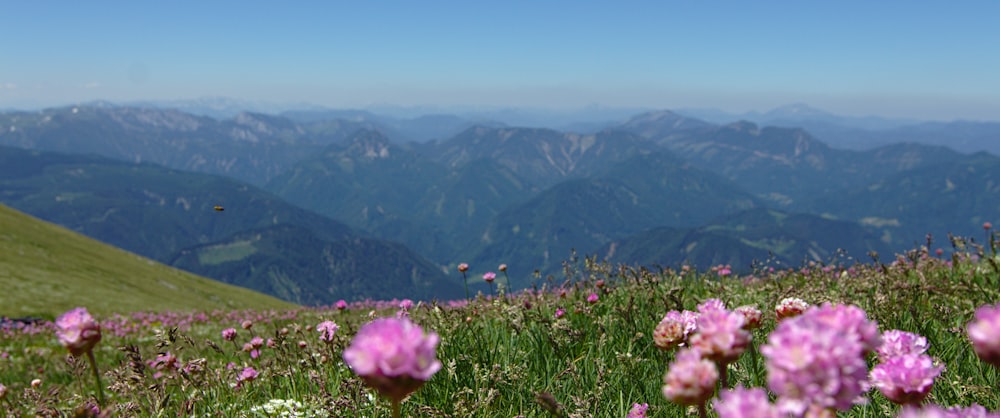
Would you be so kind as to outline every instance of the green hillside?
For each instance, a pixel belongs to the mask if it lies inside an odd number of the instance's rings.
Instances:
[[[0,315],[13,317],[29,315],[53,316],[77,306],[85,306],[94,313],[144,311],[185,310],[289,308],[293,305],[265,295],[190,274],[116,248],[0,205],[0,286],[3,290],[0,300]]]

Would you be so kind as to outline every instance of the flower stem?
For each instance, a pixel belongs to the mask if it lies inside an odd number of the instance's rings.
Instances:
[[[720,379],[721,389],[728,389],[728,369],[727,364],[722,362],[718,362],[717,365],[719,373]]]
[[[103,409],[105,405],[103,393],[103,386],[101,380],[100,375],[93,352],[93,350],[88,350],[87,354],[96,382],[97,386],[98,402],[102,409]]]
[[[469,298],[468,288],[467,281],[466,273],[464,271],[462,272],[463,278],[463,283],[465,290],[466,300],[470,299]]]
[[[698,409],[699,415],[700,418],[707,418],[708,416],[705,402],[702,402],[702,403],[698,405]]]
[[[392,400],[392,414],[393,418],[400,418],[401,416],[401,402],[396,400]]]

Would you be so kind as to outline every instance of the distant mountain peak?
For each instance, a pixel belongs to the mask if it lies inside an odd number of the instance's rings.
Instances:
[[[351,156],[365,158],[371,160],[378,159],[382,159],[390,157],[390,152],[391,142],[386,136],[377,130],[363,129],[354,134],[348,141],[349,145],[347,151]]]

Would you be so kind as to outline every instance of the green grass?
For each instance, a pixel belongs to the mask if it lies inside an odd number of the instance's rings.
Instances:
[[[772,309],[784,297],[799,297],[811,303],[849,303],[863,308],[882,330],[899,329],[920,333],[931,343],[928,354],[947,366],[927,401],[947,406],[977,403],[995,411],[1000,409],[1000,372],[977,359],[964,332],[976,307],[1000,301],[1000,275],[995,263],[959,258],[959,265],[953,266],[917,250],[892,264],[828,268],[818,265],[749,277],[718,279],[715,275],[614,267],[586,259],[565,269],[570,279],[565,297],[553,291],[498,300],[477,299],[463,308],[421,303],[408,314],[418,324],[441,335],[437,355],[444,367],[403,405],[404,416],[455,417],[550,417],[536,399],[550,395],[563,417],[624,417],[634,402],[650,404],[649,417],[688,417],[688,409],[668,402],[661,394],[662,380],[675,353],[658,350],[651,340],[652,330],[668,310],[694,308],[708,298],[720,298],[731,308],[752,304],[765,312],[764,327],[753,332],[753,349],[729,367],[730,383],[748,386],[766,386],[764,360],[757,351],[776,324]],[[113,416],[268,416],[250,409],[276,399],[295,400],[314,413],[326,412],[330,416],[389,416],[389,404],[369,391],[340,358],[357,330],[374,316],[393,316],[396,310],[386,305],[355,306],[346,311],[307,309],[208,314],[204,321],[176,324],[167,317],[115,337],[110,326],[96,352]],[[0,360],[0,382],[10,387],[6,405],[10,414],[33,414],[47,409],[70,411],[94,399],[94,384],[86,362],[71,360],[49,332],[3,336],[0,347],[10,358]],[[175,354],[183,363],[200,362],[205,370],[197,373],[167,372],[156,378],[149,362],[164,351]],[[853,417],[894,416],[899,409],[876,391],[870,391],[870,402],[838,415]],[[335,320],[341,327],[332,346],[320,343],[315,327],[322,320]],[[256,360],[240,349],[253,335],[274,339],[274,347],[264,347]],[[236,372],[249,365],[261,373],[258,380],[234,390]],[[255,319],[252,331],[240,330],[236,342],[222,341],[221,329],[239,327],[243,318]],[[586,303],[586,296],[595,291],[602,295],[597,304]],[[557,319],[553,313],[562,307],[567,315]],[[38,389],[29,385],[36,377],[43,382]],[[606,291],[597,288],[597,279],[603,279]],[[547,285],[552,290],[564,282]]]
[[[248,308],[289,308],[293,305],[265,295],[190,274],[115,248],[0,205],[0,311],[0,315],[13,317],[30,315],[50,318],[76,306],[86,306],[94,313],[145,311],[177,311]]]

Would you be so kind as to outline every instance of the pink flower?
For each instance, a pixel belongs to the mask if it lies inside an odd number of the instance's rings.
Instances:
[[[698,314],[694,312],[688,311],[679,312],[670,310],[657,326],[654,330],[653,337],[654,343],[659,349],[668,350],[686,343],[690,335],[696,331]]]
[[[493,272],[488,272],[483,274],[483,280],[488,283],[492,283],[495,279],[497,275]]]
[[[881,361],[885,361],[891,358],[909,354],[921,354],[925,353],[928,347],[928,342],[925,338],[917,334],[899,330],[890,330],[882,333],[882,344],[876,350]]]
[[[252,348],[257,349],[261,348],[264,344],[264,341],[262,337],[257,336],[252,338],[249,343]]]
[[[331,344],[334,340],[334,335],[339,328],[337,324],[332,321],[324,321],[317,325],[316,330],[321,333],[320,340]]]
[[[984,222],[983,225],[983,229],[986,230],[990,230],[992,227],[992,223],[990,222]]]
[[[808,303],[798,298],[786,298],[781,300],[775,308],[776,315],[779,321],[783,319],[798,316],[807,310],[810,306]]]
[[[668,371],[664,378],[665,385],[662,390],[666,399],[677,404],[685,406],[693,406],[702,405],[712,397],[719,375],[716,365],[707,359],[703,359],[701,354],[696,349],[688,348],[678,352],[676,359],[670,366]]]
[[[744,320],[743,330],[751,330],[759,328],[762,326],[762,319],[763,315],[760,310],[753,306],[742,306],[735,309],[735,312],[743,316]]]
[[[595,293],[591,293],[586,299],[587,302],[591,304],[596,304],[599,300],[599,296]]]
[[[469,268],[469,265],[466,263],[459,263],[457,267],[458,271],[465,273]]]
[[[718,299],[712,298],[706,300],[702,303],[697,306],[697,311],[700,313],[704,313],[709,311],[720,310],[725,310],[726,308],[725,303]]]
[[[100,326],[88,312],[85,308],[79,307],[71,310],[65,313],[56,320],[57,336],[61,344],[66,347],[73,356],[77,356],[91,351],[96,344],[101,340],[101,331]]]
[[[856,339],[861,343],[865,353],[869,353],[881,346],[881,335],[876,322],[868,320],[866,312],[860,308],[852,305],[836,305],[829,303],[824,303],[817,309],[810,310],[807,314],[810,320],[818,322],[820,326],[826,326],[839,330],[844,336]]]
[[[719,418],[783,418],[787,416],[780,412],[776,406],[770,403],[766,392],[761,388],[746,389],[740,385],[734,389],[722,391],[717,399],[712,401]]]
[[[153,360],[149,362],[150,367],[156,370],[165,371],[170,371],[175,370],[179,367],[180,363],[178,359],[174,355],[169,352],[160,354]]]
[[[408,299],[403,299],[399,304],[399,308],[404,310],[408,310],[412,308],[414,304],[412,300]]]
[[[250,367],[246,367],[238,374],[237,379],[237,387],[239,387],[245,382],[250,382],[255,380],[259,375],[259,374],[254,368]]]
[[[718,270],[717,274],[721,277],[726,277],[732,274],[732,273],[731,269],[727,267],[723,267]]]
[[[967,325],[967,333],[976,354],[984,361],[996,367],[1000,367],[1000,303],[994,306],[986,305],[979,307],[975,312],[975,319]]]
[[[929,393],[936,378],[944,368],[939,366],[935,367],[930,357],[924,354],[905,354],[900,356],[890,358],[875,366],[870,373],[872,384],[887,398],[891,401],[898,404],[912,404],[916,405],[923,401]]]
[[[691,337],[690,343],[692,347],[699,349],[703,356],[720,364],[728,364],[737,359],[745,350],[751,339],[750,333],[743,329],[744,320],[742,315],[724,310],[709,310],[700,314],[697,320],[697,333]]]
[[[635,402],[625,418],[646,418],[646,413],[648,409],[648,404],[645,403],[641,404]]]
[[[342,311],[346,309],[347,309],[347,304],[345,300],[342,299],[337,301],[335,305],[336,309]]]
[[[566,311],[562,308],[557,308],[554,314],[554,316],[556,319],[560,318],[565,315]]]
[[[868,325],[854,322],[862,322],[852,314],[844,314],[840,308],[825,303],[821,308],[812,308],[801,315],[781,322],[768,338],[768,343],[759,349],[766,359],[768,386],[778,397],[778,404],[782,411],[801,415],[808,407],[829,408],[847,411],[869,388],[865,355],[867,348],[865,338],[858,335],[867,335]],[[843,323],[829,322],[833,318],[839,318]]]
[[[379,318],[363,326],[343,353],[344,360],[364,381],[392,401],[398,402],[417,389],[443,366],[437,359],[435,352],[439,339],[436,333],[426,333],[417,325],[406,318]]]
[[[227,341],[234,341],[236,337],[237,333],[237,331],[233,328],[229,328],[222,330],[221,334],[223,339]]]
[[[250,320],[244,320],[243,322],[242,320],[241,326],[243,329],[248,330],[252,328],[253,324],[254,323]]]
[[[507,265],[505,264],[501,264],[498,266],[498,270],[502,272],[506,272],[507,268]]]

